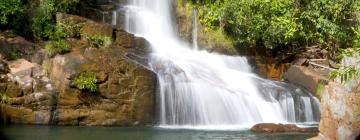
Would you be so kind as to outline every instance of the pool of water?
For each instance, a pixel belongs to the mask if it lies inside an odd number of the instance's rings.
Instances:
[[[0,139],[11,140],[301,140],[306,139],[312,137],[316,135],[316,133],[293,133],[271,134],[255,133],[248,131],[216,131],[212,130],[207,131],[203,130],[174,129],[168,129],[153,127],[90,127],[68,126],[47,126],[25,125],[9,125],[0,127],[0,132],[2,135]]]

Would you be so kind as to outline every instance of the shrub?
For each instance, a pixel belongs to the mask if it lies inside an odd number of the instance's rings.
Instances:
[[[78,37],[76,38],[80,37],[80,32],[82,25],[83,24],[76,24],[73,20],[67,19],[69,20],[59,21],[57,23],[56,28],[55,30],[56,34],[60,34],[62,33],[61,37],[67,38],[72,37]]]
[[[54,0],[42,0],[38,7],[35,10],[34,16],[32,19],[32,29],[36,38],[40,39],[43,38],[50,38],[54,30],[55,26],[55,12],[56,14],[55,4]]]
[[[341,83],[345,83],[352,80],[353,79],[360,77],[360,71],[355,68],[355,66],[341,66],[339,69],[335,70],[330,73],[330,78],[334,79],[336,78],[340,78],[340,81]]]
[[[88,36],[90,37],[86,37],[90,44],[90,47],[98,48],[101,47],[105,47],[111,44],[111,39],[110,37],[98,36]]]
[[[69,43],[65,40],[63,39],[59,39],[61,40],[51,41],[45,45],[45,49],[46,49],[50,57],[55,56],[57,54],[64,54],[71,51],[71,47]]]
[[[19,58],[21,53],[19,49],[13,46],[9,46],[9,48],[6,52],[5,50],[5,55],[6,59],[10,60],[14,60],[18,58]]]
[[[9,97],[4,93],[0,93],[0,104],[7,104],[11,103],[10,98],[11,97]]]
[[[96,92],[98,91],[97,80],[95,73],[91,72],[86,72],[82,73],[77,77],[73,80],[72,84],[76,87],[81,90],[86,90],[92,92]]]
[[[34,16],[32,20],[32,29],[35,35],[38,39],[44,38],[47,39],[56,36],[57,29],[62,27],[56,27],[59,26],[65,26],[64,29],[68,29],[66,25],[64,24],[58,23],[61,25],[57,25],[56,22],[55,16],[56,12],[65,12],[67,13],[76,11],[79,3],[79,0],[42,0],[38,7],[36,8]],[[69,30],[64,30],[67,31]]]
[[[57,11],[60,12],[64,12],[69,13],[77,11],[79,7],[79,1],[81,0],[58,0],[54,1],[56,2]]]
[[[351,46],[354,39],[353,37],[356,32],[350,29],[359,25],[359,20],[355,18],[354,13],[359,12],[360,8],[360,1],[348,0],[337,1],[329,0],[315,0],[311,1],[293,0],[207,0],[187,0],[199,9],[199,14],[200,22],[208,28],[224,28],[227,34],[239,43],[246,45],[257,45],[264,46],[268,48],[275,48],[280,46],[301,45],[319,45],[332,46],[332,44],[337,44],[343,47],[347,47]]]
[[[21,0],[0,0],[0,27],[3,28],[15,28],[13,29],[18,30],[22,27],[24,18],[25,8]]]

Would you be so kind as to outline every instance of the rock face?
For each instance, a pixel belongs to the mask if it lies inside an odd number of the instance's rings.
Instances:
[[[225,35],[221,30],[212,30],[207,29],[198,22],[197,32],[198,36],[198,43],[200,48],[208,50],[210,52],[214,52],[222,54],[233,55],[237,55],[238,53],[234,46],[233,42],[227,37]],[[192,30],[194,25],[193,24],[194,8],[185,3],[187,2],[183,0],[178,0],[174,2],[174,3],[176,7],[176,16],[177,28],[180,34],[180,37],[191,42],[192,42]]]
[[[341,85],[339,77],[333,81],[326,85],[323,92],[321,103],[321,117],[319,129],[320,131],[318,138],[325,140],[354,140],[359,138],[360,132],[360,79],[358,78],[352,80],[342,84]],[[360,57],[353,57],[349,58],[344,58],[341,63],[346,66],[353,65],[356,69],[360,70],[360,65],[358,61]]]
[[[150,124],[154,122],[155,95],[157,82],[156,74],[147,68],[147,55],[150,51],[147,47],[147,42],[142,38],[138,38],[122,30],[107,25],[101,24],[95,22],[81,17],[59,13],[57,16],[57,21],[71,20],[74,23],[81,25],[80,33],[81,37],[77,38],[66,38],[72,47],[72,52],[62,55],[57,55],[52,58],[45,57],[41,65],[22,59],[5,63],[0,63],[0,72],[1,76],[0,85],[0,93],[5,100],[1,99],[0,107],[1,116],[5,121],[10,123],[31,124],[85,125],[120,125],[125,126]],[[93,72],[96,76],[97,93],[78,89],[73,83],[74,79],[81,74],[87,72]],[[106,45],[102,45],[97,48],[90,47],[92,42],[89,39],[90,36],[105,38],[109,39],[110,44]],[[6,75],[8,68],[10,69],[10,73]]]
[[[291,124],[282,124],[264,123],[260,123],[262,124],[257,124],[251,128],[251,131],[254,132],[272,133],[276,133],[291,132],[317,132],[317,128],[302,128],[295,126],[297,125]]]
[[[29,62],[24,59],[20,59],[8,62],[9,64],[10,72],[6,75],[1,75],[2,79],[0,83],[1,105],[0,111],[5,122],[27,124],[50,124],[52,114],[51,113],[56,102],[54,97],[56,92],[53,88],[53,86],[49,79],[46,76],[44,72],[40,66],[34,63]]]
[[[305,88],[311,92],[313,93],[317,93],[317,90],[318,86],[321,82],[326,83],[330,80],[329,79],[323,75],[313,70],[303,66],[300,66],[292,65],[284,75],[284,79],[288,81],[297,85],[299,85]],[[320,99],[320,95],[316,94],[315,95]]]
[[[353,87],[350,91],[343,85],[335,82],[331,82],[326,86],[322,97],[321,104],[321,117],[319,129],[320,130],[319,137],[325,140],[353,140],[360,135],[360,130],[360,121],[359,123],[360,114],[356,114],[356,111],[359,111],[360,103],[360,81],[357,81],[357,86]]]
[[[154,106],[156,86],[156,75],[145,67],[119,54],[123,54],[121,48],[116,46],[101,49],[85,48],[80,48],[70,53],[61,56],[59,55],[50,61],[50,77],[59,89],[58,104],[55,113],[54,119],[58,124],[75,125],[132,125],[152,123],[154,114]],[[79,90],[71,86],[71,80],[82,72],[95,72],[98,80],[99,89],[99,93],[90,93]]]

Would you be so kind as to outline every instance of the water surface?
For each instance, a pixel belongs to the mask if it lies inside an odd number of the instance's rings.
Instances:
[[[68,126],[47,126],[25,125],[10,125],[6,126],[2,126],[0,130],[6,139],[13,140],[303,140],[312,137],[316,135],[315,133],[293,133],[271,134],[254,133],[249,131],[209,131],[199,130],[177,129],[168,129],[152,127],[90,127]]]

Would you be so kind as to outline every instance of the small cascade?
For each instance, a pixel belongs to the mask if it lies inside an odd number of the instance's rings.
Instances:
[[[193,20],[192,18],[193,22],[192,31],[193,47],[195,50],[198,50],[198,34],[197,25],[198,27],[197,22],[198,11],[199,10],[195,9],[193,11]]]
[[[117,12],[119,11],[115,10],[112,12],[112,17],[111,21],[112,19],[111,24],[114,26],[118,25],[117,24],[117,14],[118,16]]]

